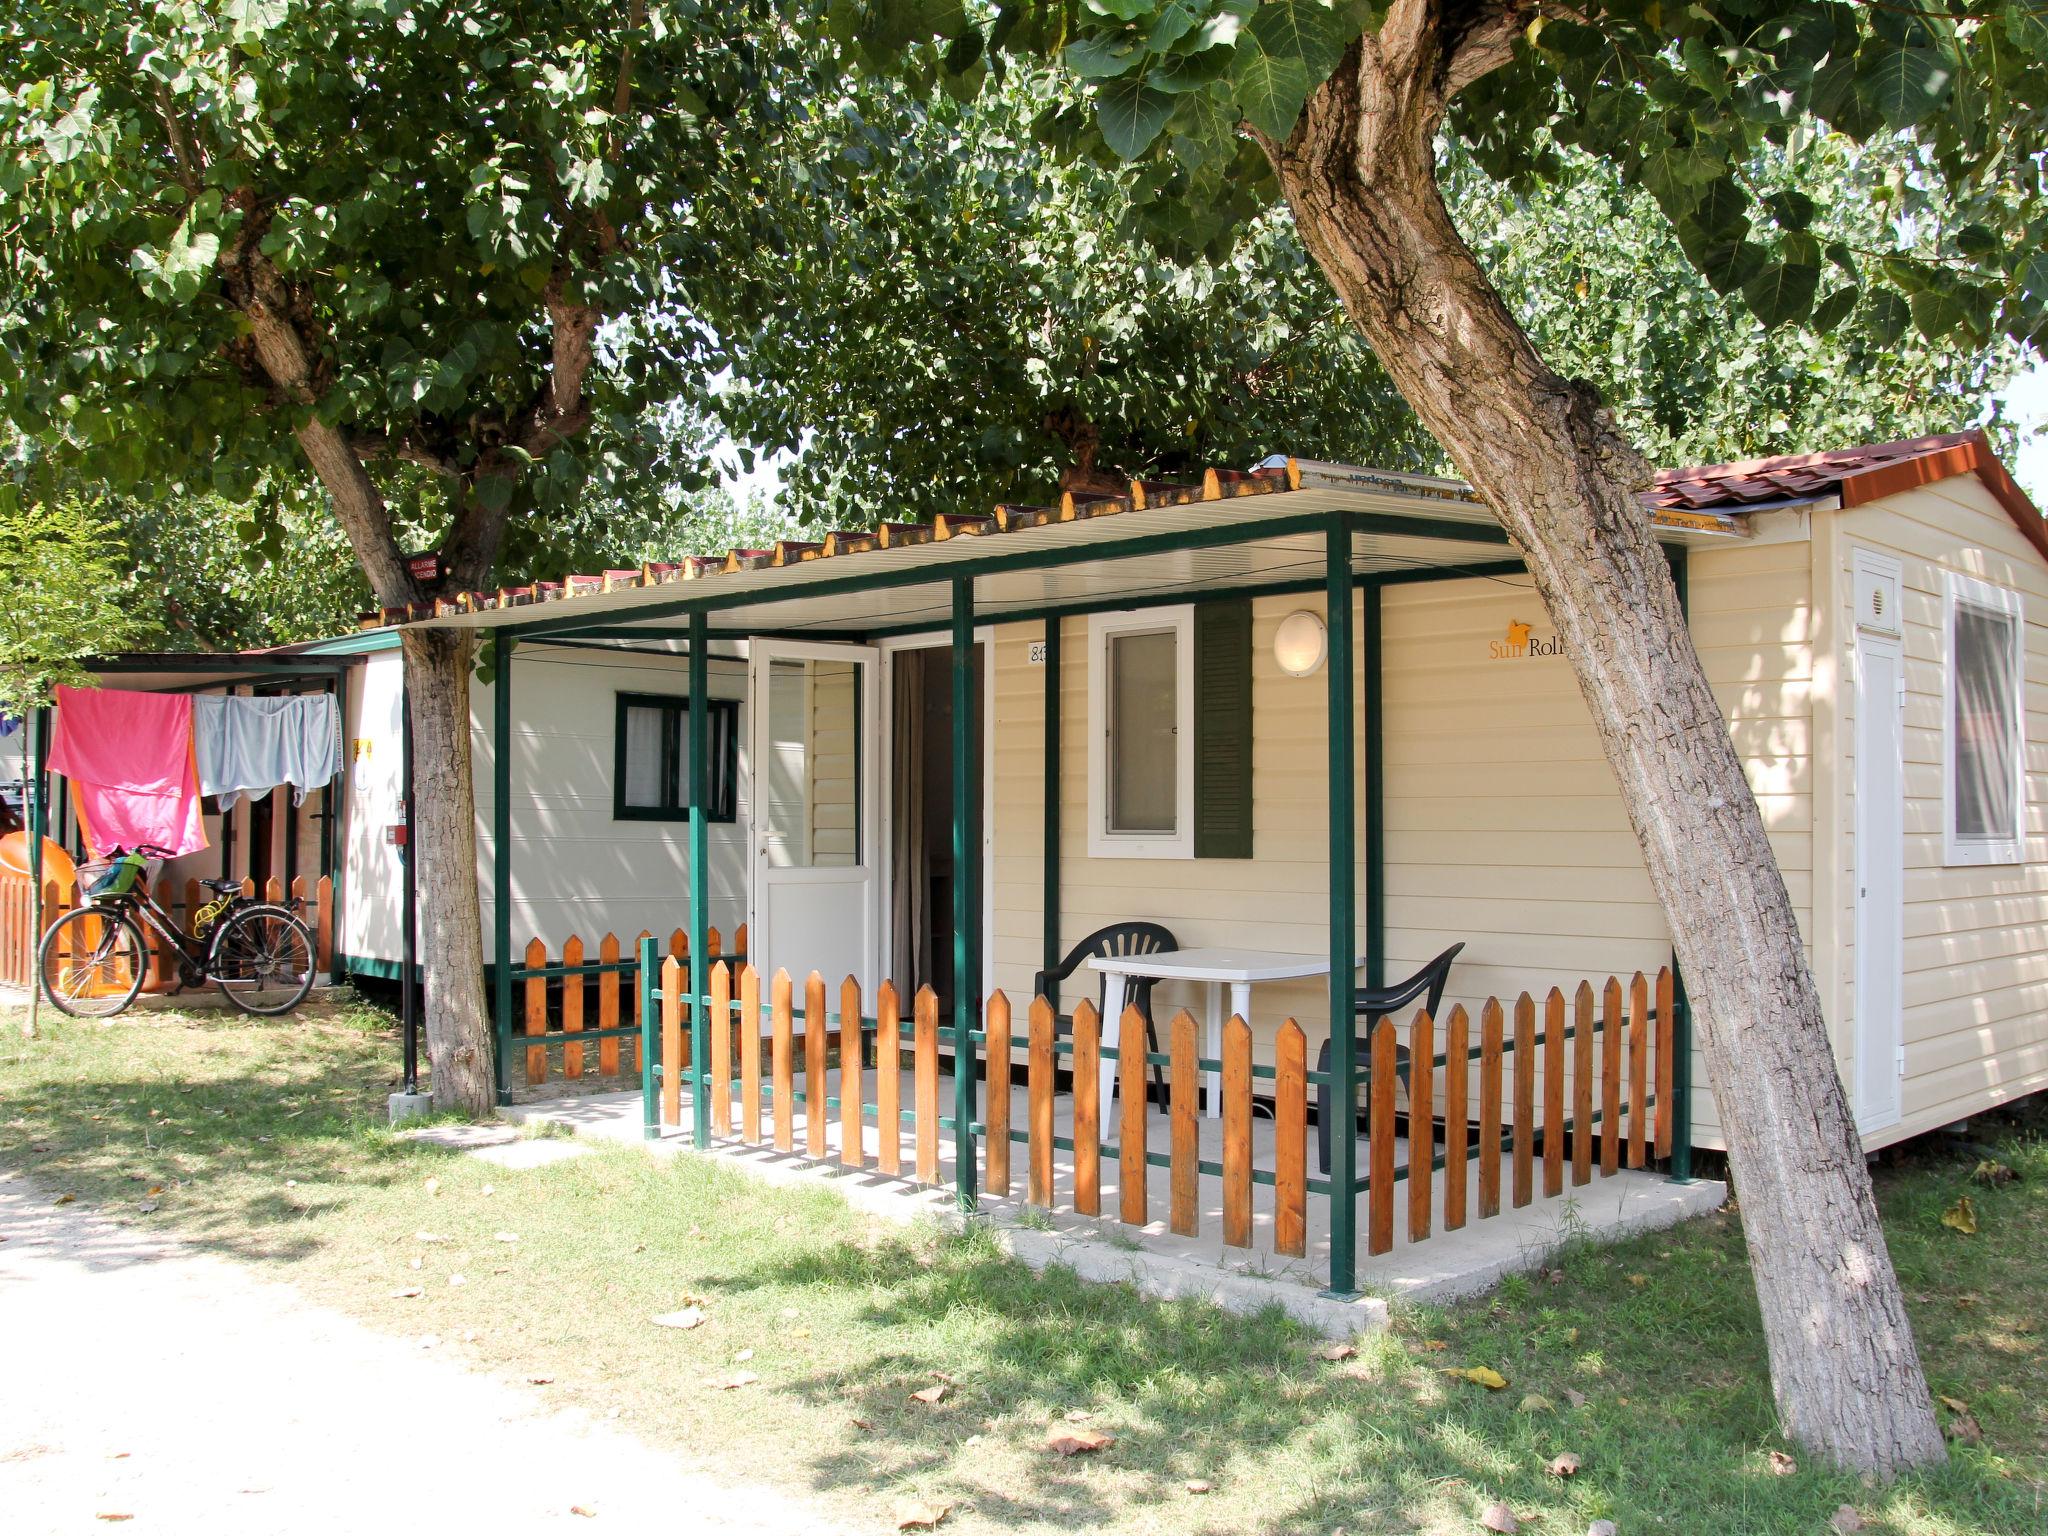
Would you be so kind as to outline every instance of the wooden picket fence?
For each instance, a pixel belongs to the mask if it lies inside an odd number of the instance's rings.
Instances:
[[[517,992],[517,1041],[511,1020],[500,1029],[501,1053],[524,1048],[523,1084],[534,1088],[553,1081],[630,1076],[640,1073],[641,991],[638,985],[638,943],[607,932],[592,946],[575,934],[563,941],[557,958],[551,959],[545,942],[537,937],[529,941],[511,975]],[[706,949],[714,957],[745,958],[748,929],[744,923],[735,930],[732,954],[727,956],[721,931],[709,929]],[[688,960],[689,932],[680,926],[670,933],[664,953],[675,962]],[[642,930],[637,940],[654,938],[652,930]]]
[[[26,989],[36,984],[36,954],[41,938],[32,925],[31,883],[25,875],[0,869],[0,984]],[[301,874],[288,887],[274,876],[264,884],[263,898],[275,902],[293,901],[315,937],[317,974],[324,977],[332,972],[334,921],[333,881],[329,875],[310,880]],[[186,880],[181,890],[150,893],[179,926],[189,932],[193,915],[216,897],[196,880]],[[178,980],[175,959],[166,953],[167,946],[147,924],[142,924],[149,951],[149,969],[142,989],[146,992],[169,992]],[[77,881],[44,882],[43,932],[79,905]],[[242,880],[243,895],[256,896],[257,886],[253,879]]]
[[[1373,1024],[1357,1073],[1366,1101],[1366,1150],[1350,1193],[1365,1197],[1364,1249],[1375,1256],[1395,1247],[1398,1215],[1409,1243],[1537,1199],[1671,1153],[1674,981],[1669,969],[1542,998],[1489,999],[1473,1018],[1459,1005],[1439,1023],[1421,1012],[1404,1029],[1388,1018]],[[1107,1049],[1094,1007],[1082,1002],[1064,1036],[1046,999],[1034,999],[1017,1036],[1005,994],[990,995],[973,1057],[983,1116],[966,1138],[988,1196],[1013,1194],[1012,1146],[1023,1149],[1022,1199],[1033,1207],[1102,1216],[1104,1162],[1115,1167],[1117,1221],[1142,1228],[1158,1219],[1151,1169],[1165,1169],[1165,1225],[1176,1235],[1200,1236],[1205,1176],[1220,1183],[1220,1237],[1226,1247],[1254,1246],[1256,1189],[1268,1189],[1273,1252],[1298,1259],[1309,1252],[1310,1194],[1331,1195],[1332,1180],[1309,1175],[1311,1093],[1332,1079],[1308,1068],[1306,1034],[1292,1018],[1278,1028],[1271,1063],[1255,1062],[1252,1028],[1239,1016],[1226,1023],[1220,1062],[1200,1057],[1201,1026],[1183,1009],[1169,1023],[1165,1053]],[[790,976],[776,972],[764,1006],[753,966],[709,968],[707,1063],[690,1072],[688,966],[673,954],[660,967],[658,1032],[649,1020],[659,1103],[648,1103],[649,1125],[680,1126],[684,1079],[707,1095],[711,1135],[797,1152],[797,1107],[803,1106],[802,1154],[826,1160],[836,1121],[838,1165],[901,1177],[908,1121],[911,1178],[937,1184],[946,1132],[961,1140],[940,1104],[941,1051],[955,1043],[929,987],[913,998],[907,1028],[894,984],[878,987],[871,1016],[850,976],[830,1010],[823,978],[810,974],[798,1009]],[[1221,1072],[1221,1158],[1202,1157],[1202,1076]],[[1273,1121],[1271,1166],[1255,1167],[1254,1116]],[[1099,1063],[1117,1059],[1120,1088],[1114,1108],[1100,1102]],[[1010,1124],[1018,1052],[1023,1053],[1026,1123]],[[1162,1104],[1147,1093],[1148,1067],[1168,1069]],[[1143,1018],[1128,1009],[1120,1038],[1143,1042]],[[1167,1151],[1149,1149],[1155,1115],[1168,1122]],[[1061,1135],[1056,1099],[1071,1097]],[[1113,1114],[1117,1140],[1101,1140]]]

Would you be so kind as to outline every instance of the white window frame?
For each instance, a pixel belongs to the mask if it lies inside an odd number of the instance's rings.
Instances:
[[[1092,614],[1089,619],[1087,776],[1089,856],[1100,858],[1192,859],[1194,855],[1194,609],[1192,605]],[[1108,723],[1107,654],[1111,638],[1123,634],[1172,632],[1176,646],[1176,826],[1173,834],[1111,832],[1108,823]]]
[[[1945,576],[1943,623],[1943,788],[1942,827],[1945,865],[1976,866],[2023,863],[2027,812],[2027,751],[2025,641],[2026,619],[2020,593],[1949,570]],[[1956,615],[1965,604],[1979,610],[2013,619],[2014,722],[2017,734],[2013,791],[2014,823],[2008,837],[1961,838],[1956,831],[1956,775],[1958,742],[1955,727],[1956,697]]]

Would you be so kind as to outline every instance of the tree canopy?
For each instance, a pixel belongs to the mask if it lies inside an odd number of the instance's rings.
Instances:
[[[1448,128],[1489,176],[1523,191],[1559,174],[1567,150],[1592,154],[1652,197],[1672,226],[1686,259],[1722,294],[1736,294],[1766,326],[1803,321],[1827,332],[1860,310],[1874,334],[2041,343],[2048,334],[2048,205],[2041,151],[2048,119],[2048,15],[2030,0],[1930,0],[1878,5],[1721,0],[1676,7],[1654,0],[1612,0],[1591,10],[1539,3],[1435,6],[1451,29],[1487,32],[1487,67],[1447,82]],[[875,66],[971,77],[1009,54],[1057,61],[1089,87],[1089,108],[1050,107],[1038,129],[1050,144],[1098,144],[1128,163],[1132,203],[1159,239],[1212,253],[1278,195],[1278,183],[1258,140],[1285,141],[1312,93],[1387,12],[1362,0],[1001,0],[993,19],[950,0],[831,0],[834,33]],[[1881,240],[1863,246],[1816,229],[1812,196],[1757,175],[1759,161],[1815,153],[1826,130],[1855,143],[1904,145],[1874,198],[1889,227]]]

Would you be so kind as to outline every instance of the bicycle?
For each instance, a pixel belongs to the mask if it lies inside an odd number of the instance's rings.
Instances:
[[[151,897],[143,880],[148,857],[170,857],[168,851],[145,844],[130,850],[116,848],[104,864],[80,869],[93,877],[82,893],[85,904],[61,917],[42,937],[38,959],[39,983],[51,1004],[66,1015],[84,1018],[110,1018],[128,1007],[143,987],[150,961],[143,924],[164,940],[178,967],[178,988],[213,983],[236,1008],[253,1015],[274,1016],[292,1011],[306,998],[315,980],[314,939],[306,924],[288,906],[245,895],[239,881],[200,880],[215,897],[193,914],[188,933]],[[285,992],[282,1002],[269,994]]]

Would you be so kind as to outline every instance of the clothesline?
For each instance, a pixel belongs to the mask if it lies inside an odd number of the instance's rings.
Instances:
[[[216,795],[224,812],[244,793],[259,797],[282,784],[292,784],[298,804],[309,789],[331,782],[342,764],[340,718],[333,696],[328,693],[261,698],[60,687],[49,764],[71,783],[74,806],[88,846],[97,857],[116,847],[157,846],[176,856],[208,847],[200,801],[203,795]]]

